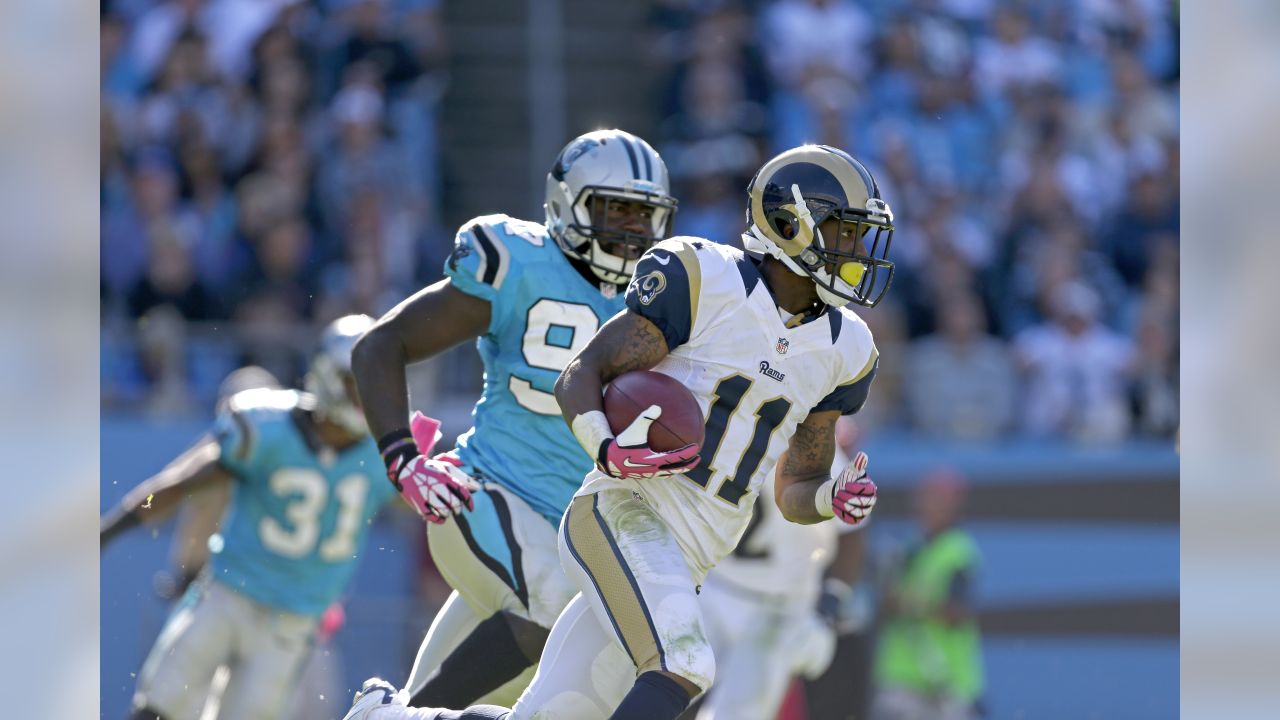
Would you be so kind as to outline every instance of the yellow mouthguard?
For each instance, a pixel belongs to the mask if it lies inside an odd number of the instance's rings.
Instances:
[[[838,273],[839,277],[845,282],[852,286],[856,287],[862,280],[865,274],[866,266],[861,263],[854,261],[850,261],[844,263],[839,266]]]

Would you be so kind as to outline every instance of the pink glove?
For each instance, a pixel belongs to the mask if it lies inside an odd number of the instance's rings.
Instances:
[[[456,456],[446,453],[431,459],[426,458],[441,437],[439,421],[415,411],[411,419],[411,433],[417,454],[397,441],[383,452],[388,464],[388,474],[399,491],[400,496],[426,521],[438,524],[460,511],[464,506],[469,510],[473,509],[471,492],[480,486],[460,469],[462,463]]]
[[[652,405],[647,408],[619,435],[602,443],[597,458],[597,464],[601,470],[614,477],[639,480],[680,474],[696,467],[699,461],[700,446],[692,444],[667,452],[654,451],[648,445],[648,434],[651,424],[661,415],[661,406]]]
[[[424,456],[430,456],[432,449],[442,436],[440,429],[441,424],[439,420],[426,416],[420,411],[414,411],[411,417],[410,426],[412,437],[419,453]]]
[[[832,489],[831,506],[836,517],[846,524],[857,525],[865,521],[875,506],[877,495],[877,488],[867,475],[866,470],[868,459],[866,453],[860,451],[836,479]]]
[[[345,623],[345,612],[343,606],[340,601],[335,601],[322,613],[317,633],[321,642],[326,641],[339,631]]]
[[[459,468],[456,457],[445,455],[430,459],[416,454],[396,473],[401,497],[426,521],[439,524],[465,509],[470,510],[474,508],[471,492],[479,489],[478,484]]]

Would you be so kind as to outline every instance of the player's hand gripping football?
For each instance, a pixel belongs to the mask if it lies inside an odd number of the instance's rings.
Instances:
[[[855,526],[865,522],[875,506],[877,495],[877,487],[867,475],[868,455],[860,451],[855,456],[853,460],[838,476],[831,487],[831,507],[836,517],[846,524]]]
[[[479,485],[460,468],[461,462],[455,455],[444,453],[432,458],[427,457],[440,437],[438,421],[415,412],[411,422],[412,441],[408,437],[383,449],[383,456],[391,482],[396,486],[402,499],[407,503],[426,521],[439,524],[465,508],[470,511],[474,508],[471,492],[479,489]]]
[[[601,470],[616,478],[641,480],[678,474],[693,469],[698,464],[700,447],[692,443],[668,452],[660,452],[650,448],[648,439],[650,426],[661,415],[662,409],[659,405],[651,405],[640,413],[632,423],[618,435],[603,442],[597,455],[597,463]]]

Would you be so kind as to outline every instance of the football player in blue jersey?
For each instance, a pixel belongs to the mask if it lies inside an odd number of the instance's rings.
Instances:
[[[219,535],[210,538],[211,555],[205,571],[189,588],[165,624],[140,673],[132,717],[136,720],[195,720],[204,706],[216,669],[228,666],[231,676],[222,695],[218,718],[274,720],[279,718],[325,612],[352,576],[371,518],[395,492],[382,477],[380,457],[361,412],[350,371],[351,347],[374,320],[361,314],[335,320],[324,333],[305,382],[306,392],[261,388],[235,393],[221,409],[211,432],[158,474],[139,485],[102,520],[100,538],[103,546],[129,528],[168,517],[188,495],[205,488],[230,484],[233,495]]]
[[[380,319],[356,345],[353,366],[365,414],[394,485],[428,522],[428,539],[435,563],[454,590],[425,637],[407,686],[415,704],[464,706],[482,697],[512,701],[531,677],[551,625],[578,589],[564,575],[556,548],[556,527],[591,464],[564,423],[552,390],[557,376],[605,322],[623,309],[623,296],[638,258],[656,241],[667,237],[676,207],[664,162],[646,141],[622,130],[599,130],[575,138],[560,152],[546,179],[545,224],[498,215],[481,216],[462,225],[444,271],[445,278],[413,295]],[[408,413],[405,367],[475,338],[485,369],[483,394],[474,409],[474,427],[459,439],[457,450],[432,458],[421,457],[405,424]]]

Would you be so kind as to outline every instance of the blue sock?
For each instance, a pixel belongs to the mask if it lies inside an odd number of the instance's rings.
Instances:
[[[650,671],[639,676],[634,685],[611,716],[609,720],[675,720],[689,705],[691,698],[683,687],[674,680],[656,671]]]

